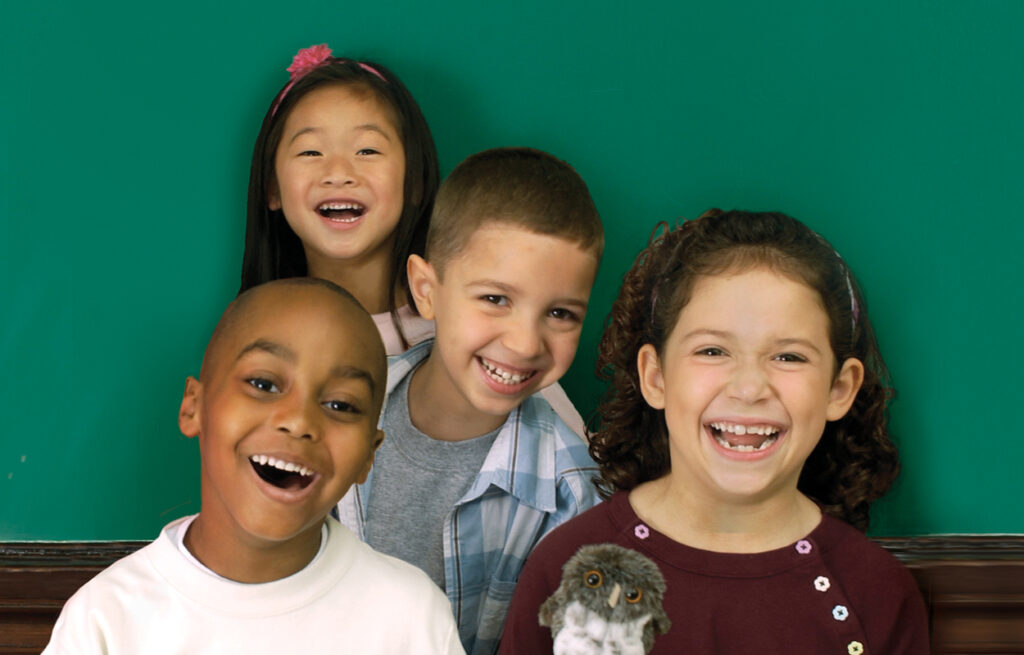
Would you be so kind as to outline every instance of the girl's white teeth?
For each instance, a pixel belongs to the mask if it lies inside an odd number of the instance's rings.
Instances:
[[[779,432],[779,427],[768,425],[749,425],[735,424],[723,422],[715,422],[710,424],[712,428],[721,432],[728,432],[739,436],[743,436],[749,434],[753,434],[772,437]]]
[[[319,206],[319,209],[324,210],[342,211],[347,210],[359,210],[364,208],[362,205],[354,203],[324,203]]]
[[[509,385],[513,385],[518,384],[528,379],[534,375],[535,371],[523,374],[515,374],[493,365],[481,358],[480,360],[483,366],[490,376],[497,381]]]
[[[714,431],[711,435],[720,445],[732,451],[741,452],[752,452],[764,450],[768,448],[777,441],[780,427],[765,424],[753,425],[736,424],[725,422],[714,422],[709,425]],[[732,444],[725,437],[726,432],[737,436],[754,435],[767,437],[758,445],[748,444]]]
[[[313,475],[314,471],[306,467],[293,462],[289,462],[265,455],[254,455],[250,457],[250,460],[264,466],[268,465],[287,472],[294,472],[307,477]]]
[[[333,222],[342,223],[353,223],[357,221],[364,215],[366,208],[362,204],[351,202],[325,202],[317,207],[317,212],[323,217],[328,219]]]
[[[755,446],[747,444],[741,444],[735,445],[731,444],[724,438],[720,436],[714,436],[715,440],[724,447],[732,451],[741,452],[752,452],[764,450],[772,445],[777,440],[777,436],[771,436],[764,440],[759,446]]]

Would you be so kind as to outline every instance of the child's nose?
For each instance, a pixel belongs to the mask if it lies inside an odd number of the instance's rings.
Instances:
[[[321,184],[328,186],[339,186],[354,185],[357,180],[356,170],[352,162],[347,157],[341,156],[332,156],[326,160],[321,180]]]
[[[296,396],[282,398],[277,404],[276,410],[272,418],[274,428],[296,438],[317,439],[316,418],[319,412],[319,407],[316,403],[306,402],[303,398]]]
[[[509,350],[524,359],[534,358],[542,354],[544,349],[544,341],[542,335],[535,322],[524,317],[511,323],[505,332],[502,344]]]
[[[766,397],[769,391],[769,385],[766,373],[761,365],[756,362],[739,362],[734,371],[730,384],[730,395],[746,403],[754,403]]]

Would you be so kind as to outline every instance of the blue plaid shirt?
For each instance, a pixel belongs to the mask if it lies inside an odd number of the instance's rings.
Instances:
[[[588,453],[586,444],[559,418],[549,404],[538,395],[531,396],[508,415],[468,492],[457,502],[443,521],[445,587],[460,633],[460,639],[469,655],[496,653],[507,610],[524,561],[541,537],[556,527],[600,501],[591,479],[599,471]],[[353,487],[338,504],[340,520],[365,541],[365,523],[374,517],[365,515],[373,482],[372,473],[364,484]],[[433,340],[428,340],[389,360],[387,394],[429,354]]]

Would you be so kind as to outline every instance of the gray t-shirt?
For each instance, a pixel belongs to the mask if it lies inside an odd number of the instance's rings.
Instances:
[[[444,590],[445,584],[443,561],[443,521],[458,501],[468,490],[480,469],[500,429],[465,441],[451,442],[436,440],[416,429],[411,422],[408,406],[408,389],[414,370],[396,386],[389,396],[383,413],[382,426],[386,436],[375,457],[372,488],[367,505],[365,531],[367,543],[377,551],[397,557],[422,569]]]

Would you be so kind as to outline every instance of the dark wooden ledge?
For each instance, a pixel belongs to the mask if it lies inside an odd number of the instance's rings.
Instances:
[[[929,609],[932,632],[932,652],[938,654],[1001,654],[1024,653],[1024,535],[949,535],[905,538],[880,538],[875,540],[905,563],[917,580]],[[39,653],[47,642],[52,625],[66,599],[91,577],[114,561],[142,547],[146,542],[22,542],[0,544],[0,655]]]
[[[0,543],[0,655],[40,653],[49,639],[51,629],[63,604],[71,594],[108,565],[143,546],[148,542],[24,542],[20,543]]]
[[[884,538],[876,540],[909,568],[917,581],[929,609],[932,633],[932,652],[946,654],[1001,654],[1024,653],[1024,535],[949,535],[909,538]]]

